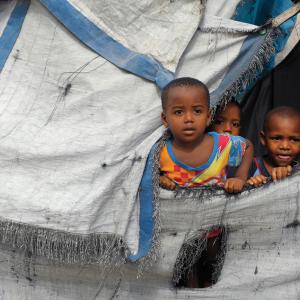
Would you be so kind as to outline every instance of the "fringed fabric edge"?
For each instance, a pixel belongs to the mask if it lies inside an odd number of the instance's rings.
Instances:
[[[272,28],[268,31],[265,31],[265,37],[264,41],[258,48],[255,53],[250,62],[244,69],[240,74],[225,91],[222,95],[218,102],[212,109],[213,113],[217,105],[225,105],[234,97],[238,96],[242,92],[246,90],[248,86],[256,80],[263,70],[265,65],[266,65],[275,53],[274,41],[281,33],[280,29],[276,28]]]
[[[205,231],[198,231],[191,236],[185,239],[180,249],[176,259],[173,271],[172,283],[176,286],[185,274],[187,274],[200,256],[204,250],[207,246],[207,238],[202,236],[205,236]]]
[[[200,32],[207,33],[237,33],[246,34],[250,34],[254,32],[259,31],[260,26],[256,29],[248,28],[240,28],[242,29],[234,28],[229,28],[224,26],[214,27],[207,27],[203,26],[202,28],[201,26],[197,28]]]
[[[220,248],[214,261],[209,263],[213,263],[214,270],[212,274],[212,278],[213,284],[216,283],[221,273],[222,268],[224,264],[225,257],[227,249],[228,229],[225,225],[220,224],[212,227],[208,230],[204,230],[195,232],[192,236],[186,238],[182,245],[181,249],[180,249],[173,269],[173,273],[172,282],[174,286],[178,286],[179,282],[186,278],[192,269],[200,258],[203,253],[207,248],[208,233],[212,230],[217,229],[221,229],[220,237]]]
[[[128,252],[128,248],[121,236],[107,233],[97,234],[74,234],[62,231],[39,227],[27,224],[10,221],[1,219],[0,222],[0,243],[9,249],[20,250],[30,254],[30,256],[39,256],[44,257],[55,262],[71,264],[96,264],[113,265],[117,266],[124,263]]]
[[[161,225],[159,203],[159,188],[160,166],[160,153],[167,139],[169,138],[170,134],[168,130],[166,130],[161,138],[157,143],[154,155],[154,161],[153,165],[152,172],[153,192],[154,196],[152,200],[153,202],[153,221],[154,219],[153,237],[151,243],[150,250],[147,255],[138,260],[138,278],[146,271],[150,269],[155,262],[159,256],[160,248],[160,239]]]

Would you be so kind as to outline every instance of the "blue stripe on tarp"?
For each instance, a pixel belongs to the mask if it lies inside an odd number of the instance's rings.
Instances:
[[[255,0],[257,1],[249,0],[244,0],[237,6],[234,19],[241,22],[250,23],[259,26],[263,25],[272,18],[276,17],[293,6],[295,4],[290,0]],[[274,42],[274,46],[276,50],[276,53],[280,52],[284,47],[289,36],[295,24],[296,20],[296,15],[286,21],[280,25],[281,34]],[[274,66],[270,65],[270,69]],[[274,60],[272,62],[274,65]]]
[[[15,7],[11,13],[10,17],[5,28],[2,33],[0,40],[0,71],[2,70],[7,59],[19,35],[25,17],[31,0],[18,0]]]
[[[234,15],[234,20],[246,23],[255,24],[253,25],[261,26],[265,24],[269,20],[279,15],[294,5],[294,3],[290,0],[279,0],[281,1],[275,0],[242,0],[237,6]]]
[[[146,79],[154,82],[161,88],[174,78],[174,74],[166,69],[158,62],[149,56],[137,53],[128,49],[108,35],[77,10],[66,0],[40,0],[41,3],[46,6],[49,11],[71,32],[86,45],[103,57],[120,68]]]
[[[217,89],[212,92],[210,96],[211,106],[214,106],[218,104],[218,102],[226,90],[230,88],[233,82],[237,80],[241,75],[245,71],[249,68],[249,64],[254,56],[256,55],[259,49],[265,41],[265,37],[257,33],[256,34],[252,34],[246,38],[242,45],[242,46],[238,55],[232,64],[231,64],[229,69],[221,82],[217,88]]]
[[[154,236],[154,224],[153,215],[154,211],[153,202],[154,197],[153,186],[153,177],[154,155],[156,150],[157,144],[155,144],[152,148],[148,156],[146,164],[140,185],[139,192],[140,205],[139,228],[140,231],[139,236],[139,247],[137,252],[135,255],[131,255],[127,258],[133,262],[144,256],[146,256],[151,248],[153,236]]]
[[[232,82],[236,81],[246,69],[247,69],[252,58],[258,51],[261,46],[264,42],[265,36],[257,34],[250,34],[245,40],[241,48],[238,56],[235,60],[233,64],[231,64],[228,71],[216,90],[211,93],[211,101],[212,105],[216,105],[226,90],[231,86]],[[264,25],[269,19],[277,16],[289,8],[294,4],[289,0],[284,0],[280,1],[274,0],[259,0],[255,1],[251,0],[244,0],[237,7],[234,19],[238,21],[258,25]],[[236,100],[242,99],[243,95],[249,91],[255,84],[259,80],[270,72],[274,67],[276,54],[281,51],[284,47],[292,30],[295,23],[296,17],[293,17],[279,26],[281,34],[276,37],[273,43],[275,50],[274,54],[264,66],[264,70],[256,73],[256,79],[246,84],[245,85],[242,92],[237,96]]]
[[[257,1],[249,0],[243,0],[237,7],[234,16],[234,20],[242,22],[249,23],[259,26],[263,25],[272,18],[276,17],[294,5],[294,3],[290,0],[255,0]],[[279,27],[280,31],[280,35],[276,37],[273,44],[275,49],[275,54],[270,58],[269,62],[265,64],[263,72],[257,75],[257,79],[250,84],[239,97],[241,98],[247,92],[254,86],[256,82],[265,76],[274,68],[275,64],[275,57],[284,47],[296,22],[296,15],[283,23]]]

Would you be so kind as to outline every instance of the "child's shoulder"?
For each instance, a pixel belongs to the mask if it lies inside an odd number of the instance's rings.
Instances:
[[[238,143],[245,143],[246,141],[246,139],[244,137],[240,136],[235,136],[227,134],[214,132],[215,131],[211,131],[211,132],[206,133],[211,136],[215,139],[215,141],[227,142]]]

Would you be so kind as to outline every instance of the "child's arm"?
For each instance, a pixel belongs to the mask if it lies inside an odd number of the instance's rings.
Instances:
[[[172,181],[172,180],[165,176],[161,175],[159,180],[160,186],[166,189],[173,190],[174,190],[176,186],[175,182]]]
[[[224,184],[224,189],[229,193],[236,193],[241,192],[243,188],[247,181],[248,175],[249,170],[252,162],[253,156],[253,147],[252,143],[248,140],[246,140],[246,148],[241,163],[236,172],[235,177],[227,179]]]

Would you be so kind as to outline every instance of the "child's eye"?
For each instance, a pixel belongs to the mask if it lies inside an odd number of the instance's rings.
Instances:
[[[235,120],[232,124],[233,127],[238,128],[240,127],[240,122],[236,121]]]
[[[278,141],[281,139],[279,136],[273,136],[275,137],[270,137],[271,140]]]
[[[300,138],[291,138],[290,140],[294,142],[300,142]]]
[[[220,119],[216,119],[215,122],[216,125],[220,125],[225,121],[221,119]]]
[[[175,110],[174,114],[175,112],[175,115],[182,115],[183,114],[183,110],[178,110],[180,109],[176,110]]]
[[[195,113],[199,114],[203,111],[201,109],[197,108],[195,108],[194,111]]]

